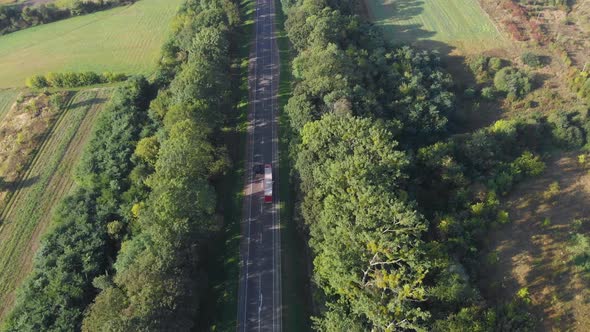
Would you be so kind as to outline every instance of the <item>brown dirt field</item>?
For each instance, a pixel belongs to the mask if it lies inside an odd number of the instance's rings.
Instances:
[[[541,177],[521,184],[510,194],[505,203],[510,214],[511,224],[490,234],[486,254],[497,252],[500,261],[494,266],[487,266],[479,283],[485,297],[493,301],[505,301],[511,299],[520,288],[528,287],[532,300],[533,312],[539,320],[540,331],[587,331],[590,324],[590,292],[588,284],[570,263],[570,256],[566,249],[567,244],[573,232],[572,221],[577,218],[588,218],[590,211],[590,207],[587,203],[590,198],[590,173],[579,165],[576,153],[563,153],[547,162],[547,169]],[[558,182],[561,188],[560,193],[552,200],[543,199],[543,193],[552,182]],[[590,223],[587,221],[580,232],[588,234],[590,230]],[[544,224],[545,217],[550,220],[550,224]]]

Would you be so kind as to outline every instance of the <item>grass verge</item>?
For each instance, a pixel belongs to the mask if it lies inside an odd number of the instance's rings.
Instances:
[[[31,269],[33,255],[36,251],[41,237],[49,224],[53,206],[74,187],[72,171],[80,156],[84,146],[90,136],[94,120],[110,95],[111,91],[102,89],[81,92],[74,96],[67,107],[62,113],[36,154],[8,204],[1,214],[0,239],[0,306],[0,319],[7,313],[13,303],[16,289]]]
[[[308,273],[309,265],[306,244],[306,240],[298,230],[294,219],[295,193],[291,178],[291,162],[289,151],[293,134],[284,108],[291,96],[291,63],[293,56],[291,51],[288,37],[284,29],[285,17],[279,0],[276,0],[276,30],[280,59],[279,106],[279,157],[280,161],[279,178],[280,214],[282,231],[281,235],[282,257],[282,271],[281,275],[283,288],[283,326],[286,331],[311,331],[311,299]]]
[[[244,177],[245,172],[244,165],[247,137],[249,95],[248,86],[248,68],[252,37],[254,32],[254,22],[255,0],[240,0],[240,7],[243,20],[243,24],[233,36],[232,45],[232,102],[234,106],[231,113],[227,117],[227,122],[222,132],[222,141],[227,148],[232,162],[231,168],[217,185],[217,189],[219,197],[218,204],[223,216],[223,229],[213,238],[205,256],[205,268],[209,274],[209,283],[208,292],[202,300],[200,319],[197,327],[197,331],[235,331],[237,324],[237,311],[240,264],[239,252],[240,248],[240,224],[242,216],[242,208]]]

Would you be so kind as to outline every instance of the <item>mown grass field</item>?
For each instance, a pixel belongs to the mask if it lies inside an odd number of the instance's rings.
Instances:
[[[84,146],[91,134],[94,120],[111,94],[111,89],[94,89],[77,93],[72,99],[67,109],[60,114],[47,138],[40,147],[7,206],[0,213],[0,274],[0,320],[5,316],[13,303],[16,289],[31,269],[33,256],[37,249],[41,237],[48,226],[53,208],[74,186],[72,171],[82,152]]]
[[[501,35],[476,0],[365,0],[370,15],[374,22],[383,28],[387,36],[392,42],[409,43],[419,42],[424,45],[439,48],[447,45],[465,52],[479,52],[487,49],[498,48],[506,45],[509,41]]]
[[[14,103],[20,92],[17,90],[13,89],[10,89],[6,90],[0,90],[0,121],[1,121]]]
[[[130,6],[120,7],[35,27],[16,32],[0,37],[0,88],[24,86],[25,79],[30,76],[49,72],[73,71],[120,72],[130,74],[150,74],[155,70],[161,47],[169,31],[170,22],[183,0],[141,0]]]

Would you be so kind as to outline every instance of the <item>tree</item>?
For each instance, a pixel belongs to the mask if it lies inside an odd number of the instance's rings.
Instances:
[[[158,140],[156,136],[149,136],[151,137],[146,137],[140,140],[137,144],[135,149],[135,153],[138,157],[151,166],[155,166],[158,156],[159,148],[160,148]]]
[[[299,156],[296,165],[302,179],[302,188],[306,194],[302,211],[310,228],[311,239],[310,244],[316,255],[314,262],[316,278],[326,293],[334,296],[354,314],[352,318],[362,326],[371,326],[382,330],[416,328],[423,324],[428,315],[414,304],[424,300],[425,292],[422,283],[428,270],[428,262],[424,260],[421,248],[420,234],[427,228],[425,223],[399,191],[399,181],[403,179],[402,169],[407,163],[404,153],[394,150],[397,144],[389,133],[382,125],[348,115],[330,115],[323,116],[321,120],[309,123],[303,129]],[[325,317],[317,321],[321,325],[332,324],[331,314],[327,313]]]
[[[494,85],[498,91],[506,92],[509,97],[521,98],[527,94],[532,90],[532,84],[531,77],[525,72],[521,71],[514,67],[505,67],[496,73],[494,80]]]

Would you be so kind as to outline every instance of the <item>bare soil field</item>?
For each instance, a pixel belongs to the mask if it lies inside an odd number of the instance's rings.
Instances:
[[[37,248],[41,237],[49,225],[53,208],[74,186],[72,172],[92,131],[94,121],[111,93],[111,89],[94,89],[79,92],[72,99],[66,109],[62,111],[47,137],[39,147],[37,153],[21,179],[17,182],[10,200],[2,211],[0,218],[0,280],[0,321],[10,308],[14,300],[15,291],[31,268],[33,255]]]
[[[545,173],[539,178],[523,182],[505,201],[512,223],[505,227],[490,234],[487,254],[497,254],[498,263],[486,267],[480,285],[485,297],[494,300],[509,300],[520,288],[528,288],[532,301],[533,313],[537,316],[541,331],[587,331],[590,324],[590,291],[588,282],[573,264],[571,254],[567,249],[573,234],[577,232],[588,234],[590,227],[590,207],[587,203],[590,198],[590,175],[587,168],[578,163],[577,153],[562,153],[548,161]],[[544,194],[553,183],[558,183],[560,189],[552,195]]]

